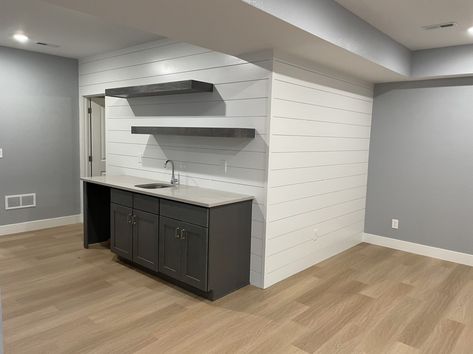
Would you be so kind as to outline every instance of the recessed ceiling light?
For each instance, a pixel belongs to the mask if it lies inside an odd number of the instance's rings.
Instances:
[[[13,38],[17,41],[21,43],[25,43],[29,40],[28,36],[24,35],[26,34],[21,33],[17,33],[13,35]]]
[[[470,35],[473,35],[473,26],[469,28],[467,29],[469,30],[467,30]]]

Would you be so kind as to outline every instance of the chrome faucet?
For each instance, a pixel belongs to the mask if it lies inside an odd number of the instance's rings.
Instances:
[[[164,165],[164,168],[166,168],[168,163],[171,163],[172,170],[172,174],[170,183],[173,185],[175,185],[179,184],[179,178],[175,178],[175,165],[173,160],[167,159]]]

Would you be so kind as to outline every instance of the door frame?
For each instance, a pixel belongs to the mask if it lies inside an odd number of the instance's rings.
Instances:
[[[79,169],[80,173],[80,177],[88,177],[90,173],[90,165],[88,160],[89,146],[88,138],[89,136],[89,128],[88,105],[89,99],[95,97],[105,97],[105,93],[98,93],[91,95],[80,95],[79,102],[79,162],[80,164]],[[80,182],[80,193],[81,213],[83,213],[83,186]]]
[[[90,177],[92,167],[89,159],[91,148],[91,132],[89,108],[90,106],[90,100],[95,97],[105,97],[105,95],[98,94],[96,95],[82,96],[82,101],[80,105],[81,110],[80,115],[80,173],[81,177]]]

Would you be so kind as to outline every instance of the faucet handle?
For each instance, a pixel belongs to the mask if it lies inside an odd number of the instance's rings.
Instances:
[[[173,177],[175,178],[172,178],[172,183],[170,184],[178,185],[180,182],[180,176],[178,172],[177,178]]]

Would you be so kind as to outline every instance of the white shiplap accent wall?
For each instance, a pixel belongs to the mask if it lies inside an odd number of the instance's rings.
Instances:
[[[199,47],[166,39],[86,59],[80,61],[79,74],[80,96],[102,94],[108,88],[192,79],[215,83],[215,92],[195,94],[130,99],[106,98],[107,174],[126,174],[152,178],[165,181],[170,180],[170,171],[163,168],[164,160],[171,159],[177,161],[176,167],[180,174],[181,183],[254,195],[251,268],[251,283],[258,286],[263,286],[264,240],[266,223],[265,218],[268,146],[269,97],[273,63],[271,54],[261,53],[245,60]],[[167,136],[159,137],[130,134],[131,125],[187,126],[236,127],[255,127],[258,135],[252,140]]]
[[[369,143],[372,107],[372,86],[327,70],[276,57],[273,66],[270,121],[270,140],[267,203],[267,225],[265,247],[264,286],[267,287],[302,270],[361,242],[364,223]]]

